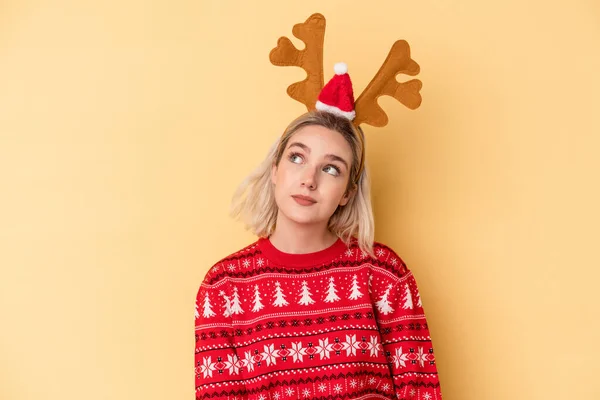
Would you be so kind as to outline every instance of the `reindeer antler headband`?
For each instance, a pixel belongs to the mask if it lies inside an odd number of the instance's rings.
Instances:
[[[317,13],[312,15],[303,23],[293,25],[292,34],[305,43],[305,49],[297,50],[287,37],[280,37],[275,48],[270,53],[270,61],[276,66],[300,66],[306,71],[307,77],[302,81],[294,83],[286,89],[289,96],[305,105],[309,111],[316,109],[327,111],[348,118],[362,132],[359,125],[364,123],[377,127],[384,127],[388,122],[388,117],[377,102],[377,98],[384,95],[392,96],[410,109],[415,109],[420,106],[422,99],[419,92],[422,86],[421,80],[415,79],[400,83],[396,80],[396,76],[401,73],[412,76],[419,74],[419,66],[410,56],[410,49],[407,41],[399,40],[394,43],[386,59],[376,75],[354,103],[352,87],[345,63],[335,64],[336,75],[324,87],[323,65],[323,47],[326,23],[323,15]],[[364,167],[364,139],[358,134],[361,144],[361,161],[356,179],[357,183]]]

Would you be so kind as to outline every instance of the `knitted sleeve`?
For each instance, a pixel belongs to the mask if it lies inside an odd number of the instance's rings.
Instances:
[[[415,278],[402,262],[402,274],[382,288],[381,297],[377,304],[378,311],[376,316],[381,335],[383,350],[387,357],[395,388],[398,399],[424,400],[438,400],[442,398],[431,338],[421,299]]]
[[[195,357],[194,361],[195,381],[195,394],[197,400],[209,399],[214,400],[237,398],[243,398],[245,394],[245,389],[241,379],[235,380],[230,379],[232,375],[241,375],[238,353],[234,343],[234,332],[231,321],[231,293],[225,280],[212,284],[208,284],[206,277],[197,294],[195,308]]]

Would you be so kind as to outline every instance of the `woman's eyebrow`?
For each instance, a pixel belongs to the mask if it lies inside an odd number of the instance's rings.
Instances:
[[[300,147],[308,153],[310,153],[310,148],[306,145],[300,142],[294,142],[290,144],[289,147],[290,148],[294,146]]]
[[[336,155],[332,154],[327,154],[325,157],[328,159],[335,161],[339,161],[340,162],[344,165],[347,170],[349,169],[348,164],[344,159]]]
[[[325,157],[330,160],[335,161],[341,162],[345,167],[348,171],[349,169],[348,162],[341,157],[333,154],[326,154]],[[293,146],[299,147],[305,151],[310,154],[310,148],[306,145],[300,142],[294,142],[290,144],[288,148],[295,147]]]

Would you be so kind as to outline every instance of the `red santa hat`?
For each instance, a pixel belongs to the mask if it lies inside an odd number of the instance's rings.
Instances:
[[[344,117],[352,121],[356,115],[354,107],[354,98],[352,84],[348,73],[348,69],[346,63],[337,63],[334,67],[335,74],[327,84],[322,89],[319,95],[316,104],[317,110],[326,111]]]

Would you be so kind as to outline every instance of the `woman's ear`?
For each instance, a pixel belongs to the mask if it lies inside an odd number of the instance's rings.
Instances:
[[[356,193],[357,189],[357,186],[355,185],[345,193],[340,201],[339,205],[341,206],[345,206],[352,198]]]
[[[276,183],[276,179],[277,165],[274,163],[273,162],[271,169],[271,181],[274,186]]]

